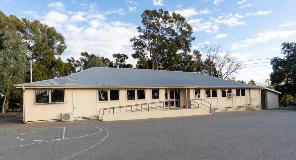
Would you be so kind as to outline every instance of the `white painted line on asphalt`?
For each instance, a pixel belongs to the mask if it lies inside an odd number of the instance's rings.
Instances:
[[[44,140],[32,140],[35,142],[42,142]]]
[[[65,131],[66,127],[63,127],[63,134],[62,139],[66,138],[65,137]]]
[[[101,143],[108,138],[109,134],[109,133],[108,129],[107,129],[103,127],[101,128],[104,128],[106,130],[106,134],[105,137],[98,141],[95,145],[91,146],[90,147],[80,151],[70,156],[66,157],[60,160],[65,160],[70,159],[74,157],[79,155],[80,154],[89,150],[97,146]]]

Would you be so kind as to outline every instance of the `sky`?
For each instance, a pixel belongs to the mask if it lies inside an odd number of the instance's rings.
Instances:
[[[205,44],[216,44],[221,46],[221,51],[230,53],[243,63],[243,67],[235,77],[236,79],[247,81],[251,79],[263,84],[272,71],[270,60],[273,57],[282,57],[281,50],[281,43],[296,40],[296,24],[295,11],[296,0],[287,0],[283,1],[275,0],[169,0],[67,0],[63,1],[43,0],[0,0],[0,10],[7,15],[15,15],[21,18],[26,18],[32,20],[36,19],[48,25],[56,28],[66,39],[67,48],[62,56],[63,60],[69,57],[79,58],[81,52],[87,52],[107,57],[112,59],[112,54],[117,53],[125,53],[129,55],[133,53],[131,46],[130,38],[137,36],[137,26],[141,25],[141,15],[145,9],[162,9],[176,12],[184,16],[189,24],[193,27],[194,32],[193,34],[196,38],[192,45],[193,49],[201,50]],[[133,63],[137,62],[130,57],[129,62]]]

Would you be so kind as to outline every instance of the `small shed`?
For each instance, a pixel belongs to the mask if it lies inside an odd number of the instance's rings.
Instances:
[[[267,88],[264,88],[262,91],[262,97],[261,95],[262,101],[262,109],[274,109],[279,108],[279,95],[282,93],[275,90]]]

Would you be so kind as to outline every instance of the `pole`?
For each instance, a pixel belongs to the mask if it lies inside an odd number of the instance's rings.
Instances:
[[[31,57],[30,64],[30,81],[32,84],[32,67],[33,59]]]

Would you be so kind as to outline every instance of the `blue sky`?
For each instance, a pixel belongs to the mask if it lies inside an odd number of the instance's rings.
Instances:
[[[272,70],[269,61],[271,57],[277,56],[281,56],[280,50],[282,42],[296,40],[296,23],[295,12],[296,0],[290,0],[281,1],[275,0],[186,0],[182,1],[178,0],[69,0],[65,1],[37,0],[0,0],[0,10],[9,16],[10,14],[31,19],[37,19],[44,23],[54,27],[65,36],[68,47],[63,55],[64,59],[68,57],[79,57],[81,51],[85,51],[107,57],[111,58],[113,53],[124,52],[130,55],[132,52],[131,47],[130,38],[137,35],[136,27],[140,25],[142,12],[146,9],[157,9],[162,8],[169,11],[174,11],[186,17],[187,21],[193,26],[194,32],[196,39],[193,44],[193,49],[200,49],[205,44],[217,44],[221,45],[221,51],[229,52],[243,62],[244,67],[236,76],[237,79],[241,79],[247,81],[253,79],[261,83],[268,78]],[[136,62],[130,58],[130,59],[131,64]]]

